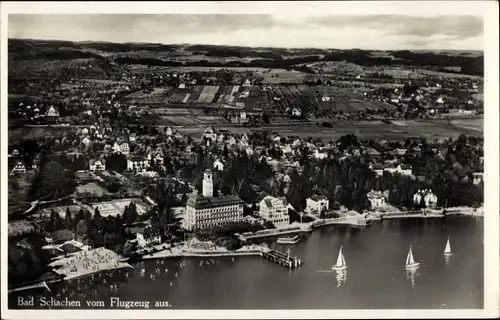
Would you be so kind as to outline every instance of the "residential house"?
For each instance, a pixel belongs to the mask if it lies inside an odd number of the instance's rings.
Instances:
[[[166,127],[165,132],[166,136],[172,136],[174,133],[173,129],[170,127]]]
[[[473,175],[473,183],[477,185],[477,184],[481,183],[482,180],[483,182],[483,172],[475,172],[471,175]]]
[[[396,155],[400,156],[404,156],[406,154],[407,150],[402,148],[396,148],[394,151]]]
[[[161,152],[155,151],[157,152],[152,152],[148,154],[147,160],[151,162],[149,163],[152,165],[163,166],[164,162],[164,158]]]
[[[249,145],[249,139],[247,134],[243,134],[240,139],[239,142],[240,147],[243,148],[247,148]]]
[[[314,158],[319,160],[324,159],[328,157],[328,153],[323,151],[318,150],[320,149],[315,149],[313,156]]]
[[[250,120],[249,119],[247,116],[247,112],[245,111],[241,111],[240,113],[239,122],[242,123],[246,123]]]
[[[293,108],[292,111],[292,116],[295,116],[300,117],[302,115],[302,111],[301,110],[297,108]]]
[[[305,211],[309,213],[310,214],[318,214],[322,212],[324,210],[328,210],[329,208],[329,200],[325,198],[327,197],[322,197],[315,195],[311,197],[306,199],[306,207]]]
[[[90,160],[89,163],[89,170],[94,172],[97,171],[104,171],[106,170],[104,161],[98,160]]]
[[[121,152],[122,153],[126,155],[128,155],[130,150],[129,144],[125,142],[119,145],[121,146],[119,147]]]
[[[146,247],[156,245],[161,243],[161,234],[159,230],[153,227],[149,226],[148,226],[141,232],[137,232],[136,236],[137,238],[138,246],[143,248]]]
[[[207,143],[209,139],[211,142],[215,142],[217,139],[217,135],[213,127],[207,127],[204,132],[202,136],[202,139],[207,139]]]
[[[392,167],[384,168],[384,171],[388,172],[392,174],[397,173],[404,175],[412,175],[412,169],[411,165],[401,164],[396,167]]]
[[[59,117],[59,112],[52,106],[51,105],[46,114],[47,117]]]
[[[26,167],[24,161],[20,160],[18,160],[15,165],[13,169],[12,170],[13,173],[26,173]]]
[[[371,204],[371,208],[373,209],[377,209],[382,207],[386,205],[386,199],[383,193],[380,191],[370,190],[372,191],[368,192],[367,197]]]
[[[237,142],[236,139],[232,136],[228,138],[225,143],[230,147],[234,146],[234,144],[235,146]]]
[[[254,153],[254,151],[252,147],[251,146],[247,146],[245,150],[248,156],[252,156]]]
[[[287,206],[287,202],[284,197],[276,198],[271,196],[267,196],[261,200],[259,204],[259,215],[263,218],[273,223],[275,227],[280,228],[288,226],[290,223]]]
[[[414,203],[416,204],[420,204],[423,198],[423,200],[426,208],[427,207],[436,207],[438,199],[437,196],[430,190],[426,189],[424,190],[418,190],[415,194],[413,198]]]
[[[135,133],[131,133],[129,136],[129,141],[132,142],[136,142],[137,140],[137,134]]]
[[[384,168],[379,164],[372,163],[371,165],[370,163],[369,169],[376,173],[378,176],[382,176],[384,171]]]
[[[127,160],[127,170],[135,172],[146,172],[150,167],[150,160],[139,157],[133,157],[128,159]]]
[[[80,142],[86,147],[90,146],[91,142],[92,141],[88,138],[90,137],[86,137]]]
[[[367,156],[371,158],[381,157],[380,156],[380,152],[375,149],[371,147],[367,147],[363,153]],[[354,151],[353,149],[354,156],[358,156],[360,152],[359,149],[355,149]]]
[[[224,164],[221,160],[217,159],[216,159],[213,164],[213,168],[218,171],[223,171],[224,169]]]
[[[113,145],[112,149],[114,153],[122,153],[121,150],[120,146],[116,141]]]

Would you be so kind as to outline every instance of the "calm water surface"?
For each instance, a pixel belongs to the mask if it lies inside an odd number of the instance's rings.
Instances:
[[[116,296],[123,300],[133,300],[168,301],[174,309],[244,309],[324,309],[457,308],[483,308],[483,218],[449,217],[444,219],[398,220],[388,220],[376,222],[369,228],[359,228],[331,226],[316,230],[293,246],[277,245],[272,239],[264,243],[283,251],[289,248],[304,262],[300,269],[290,270],[258,257],[212,258],[182,258],[162,261],[154,260],[135,264],[136,270],[130,270],[127,279],[123,274],[107,277],[106,283],[75,283],[58,285],[49,295],[63,294],[58,299],[70,295],[74,299],[100,299],[109,301],[109,297]],[[335,264],[340,246],[344,246],[343,251],[348,267],[346,275],[327,271]],[[408,274],[404,267],[409,245],[413,248],[414,257],[421,265],[417,273]],[[443,254],[447,237],[450,238],[453,255],[447,261]],[[117,289],[110,288],[111,283],[117,284]],[[145,276],[139,273],[145,268]],[[61,293],[64,287],[67,293]]]

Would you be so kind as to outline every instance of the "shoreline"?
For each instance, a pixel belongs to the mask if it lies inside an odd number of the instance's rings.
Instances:
[[[172,250],[167,249],[151,254],[144,256],[137,261],[168,258],[191,257],[220,257],[229,256],[227,257],[236,256],[261,256],[263,252],[267,252],[269,249],[265,247],[256,245],[252,245],[250,246],[245,246],[235,251],[231,251],[224,248],[220,248],[213,250],[203,249],[197,248],[195,249],[186,247],[182,248],[176,247],[172,248]]]
[[[134,267],[128,263],[120,262],[118,266],[113,266],[106,268],[104,268],[97,270],[85,273],[76,273],[72,275],[69,275],[62,279],[65,281],[68,280],[72,280],[92,275],[101,272],[103,272],[115,270],[126,268],[130,268],[134,269]],[[53,271],[56,272],[57,274],[57,271]]]

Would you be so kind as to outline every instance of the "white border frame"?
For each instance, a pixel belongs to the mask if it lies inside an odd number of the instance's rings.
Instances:
[[[66,318],[76,319],[147,318],[151,319],[172,318],[304,318],[461,318],[491,318],[499,316],[499,212],[499,105],[498,90],[499,86],[498,37],[498,2],[494,1],[381,1],[283,2],[272,1],[266,2],[213,1],[207,2],[62,2],[4,2],[0,3],[1,21],[0,51],[1,63],[1,117],[1,202],[1,301],[2,319],[45,319]],[[485,95],[484,135],[485,141],[485,210],[484,237],[485,241],[484,286],[484,309],[480,310],[229,310],[7,310],[7,301],[7,165],[7,36],[8,14],[17,13],[122,13],[149,14],[168,13],[172,14],[241,13],[251,14],[278,13],[290,16],[322,14],[326,12],[341,14],[372,14],[381,13],[418,15],[420,13],[430,12],[450,15],[477,13],[482,14],[484,19]]]

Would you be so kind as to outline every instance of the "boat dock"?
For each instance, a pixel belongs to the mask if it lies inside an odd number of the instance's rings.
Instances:
[[[263,257],[268,260],[289,268],[291,269],[300,267],[301,263],[301,260],[296,257],[291,257],[290,254],[290,250],[287,251],[287,253],[283,253],[276,250],[271,250],[267,251],[262,251],[262,257]]]

